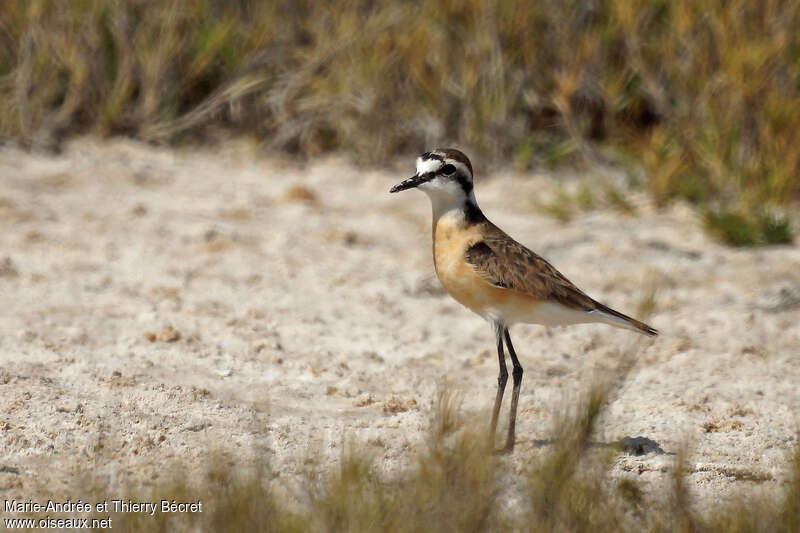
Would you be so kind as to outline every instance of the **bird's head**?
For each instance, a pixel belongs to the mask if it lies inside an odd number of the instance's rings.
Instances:
[[[457,149],[437,149],[421,154],[416,160],[416,174],[391,188],[389,192],[394,193],[413,188],[418,188],[428,194],[432,199],[437,198],[466,199],[472,195],[473,185],[473,175],[472,166],[467,156]]]

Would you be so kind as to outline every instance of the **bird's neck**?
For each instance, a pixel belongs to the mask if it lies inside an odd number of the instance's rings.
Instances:
[[[463,220],[467,224],[474,223],[483,218],[483,215],[479,207],[472,191],[467,194],[459,195],[445,195],[429,194],[432,206],[433,220],[434,227],[442,217],[443,218]]]

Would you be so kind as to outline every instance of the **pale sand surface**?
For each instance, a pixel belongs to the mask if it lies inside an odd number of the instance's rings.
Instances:
[[[288,491],[310,463],[329,467],[340,459],[346,441],[365,447],[388,472],[407,467],[423,443],[437,389],[445,384],[462,393],[464,410],[488,421],[498,371],[491,327],[442,293],[432,271],[429,200],[417,191],[389,196],[389,187],[412,173],[413,162],[394,170],[361,170],[341,158],[326,158],[300,167],[233,142],[218,150],[167,150],[125,141],[78,140],[57,157],[0,149],[0,491],[4,498],[80,497],[87,480],[112,487],[149,487],[163,480],[164,467],[181,461],[200,472],[220,450],[245,464],[257,455],[267,458]],[[476,160],[477,196],[488,218],[546,258],[593,297],[631,314],[656,285],[655,308],[648,321],[664,333],[654,341],[599,324],[557,329],[519,325],[511,333],[526,371],[520,401],[517,452],[505,461],[513,477],[549,448],[556,415],[596,380],[608,376],[622,353],[636,353],[636,362],[600,422],[597,443],[642,435],[667,453],[617,454],[614,475],[632,476],[651,489],[667,483],[676,453],[685,441],[691,450],[689,485],[705,503],[780,488],[800,423],[800,245],[737,251],[713,242],[687,207],[653,210],[643,192],[633,196],[639,215],[635,218],[609,209],[589,210],[565,225],[532,208],[535,200],[555,191],[553,176],[504,172],[482,181],[485,170]],[[317,199],[305,201],[292,187],[302,184]]]

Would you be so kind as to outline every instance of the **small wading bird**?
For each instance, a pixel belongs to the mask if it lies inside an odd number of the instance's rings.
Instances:
[[[499,413],[508,377],[503,345],[507,347],[513,366],[513,386],[510,416],[506,446],[499,452],[511,452],[514,446],[516,414],[523,371],[511,342],[508,328],[515,323],[530,323],[551,326],[585,323],[603,323],[653,336],[659,333],[653,328],[597,302],[579,289],[545,260],[510,237],[486,218],[478,206],[473,191],[473,174],[471,162],[462,152],[454,149],[437,149],[417,157],[415,175],[391,188],[390,193],[416,188],[425,192],[431,201],[433,214],[433,254],[436,273],[443,286],[453,298],[491,323],[496,337],[499,365],[498,387],[491,420],[490,439],[494,441]]]

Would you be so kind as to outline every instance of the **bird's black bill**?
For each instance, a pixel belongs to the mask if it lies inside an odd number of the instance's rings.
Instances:
[[[405,180],[391,188],[389,192],[394,193],[409,189],[414,188],[425,182],[430,180],[433,176],[430,172],[422,175],[418,174],[413,176]]]

